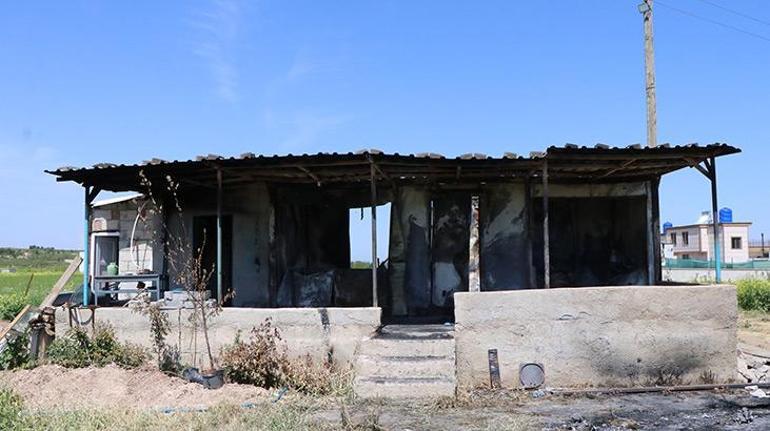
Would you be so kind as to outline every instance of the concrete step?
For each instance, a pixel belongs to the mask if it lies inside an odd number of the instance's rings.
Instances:
[[[374,376],[403,377],[442,377],[451,379],[455,379],[455,360],[454,356],[379,356],[359,355],[356,360],[356,375],[363,378]]]
[[[455,396],[455,389],[456,385],[454,379],[438,377],[429,378],[417,377],[411,377],[397,378],[381,376],[374,376],[376,377],[356,378],[355,385],[356,394],[360,397],[365,398],[391,398],[404,399],[433,398],[446,396],[451,397]]]
[[[455,351],[455,346],[454,339],[416,338],[387,338],[379,336],[363,341],[360,347],[359,354],[369,356],[449,356],[454,357]]]
[[[376,338],[395,339],[453,339],[453,335],[454,325],[387,325],[380,330]]]

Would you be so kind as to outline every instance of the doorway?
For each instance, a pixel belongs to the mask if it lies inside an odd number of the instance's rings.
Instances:
[[[193,216],[193,253],[200,252],[201,266],[207,271],[211,271],[211,277],[209,277],[207,290],[210,292],[211,298],[217,298],[217,217],[213,215]],[[233,220],[231,215],[224,215],[222,219],[222,292],[223,296],[232,291],[232,232]],[[223,305],[229,305],[231,299],[227,299]]]

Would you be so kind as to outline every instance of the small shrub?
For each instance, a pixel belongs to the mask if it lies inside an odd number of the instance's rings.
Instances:
[[[30,364],[29,349],[29,336],[25,333],[15,336],[16,337],[7,336],[7,343],[5,347],[0,353],[0,369],[6,370],[24,367]]]
[[[738,281],[737,286],[737,292],[738,304],[742,310],[756,310],[766,312],[770,312],[770,281],[757,279],[747,279]]]
[[[225,348],[221,356],[221,364],[230,380],[240,383],[250,384],[267,388],[279,387],[283,383],[284,370],[288,362],[285,348],[281,342],[281,338],[278,329],[273,326],[271,321],[268,317],[262,324],[253,328],[248,341],[244,342],[238,337],[233,344]]]
[[[253,328],[248,341],[244,342],[238,336],[232,345],[224,349],[220,360],[230,381],[270,388],[285,386],[306,394],[321,395],[348,396],[352,391],[352,370],[345,371],[339,370],[329,361],[317,362],[310,355],[297,359],[289,359],[278,329],[273,326],[270,318],[261,324]]]
[[[162,371],[173,374],[177,374],[181,371],[179,346],[170,346],[166,341],[166,337],[171,333],[172,327],[168,316],[160,307],[157,303],[150,303],[149,296],[146,295],[132,302],[132,310],[147,317],[150,322],[150,327],[151,339],[158,367]]]
[[[127,368],[135,368],[144,364],[147,359],[147,353],[142,347],[128,343],[122,343],[117,340],[113,328],[107,325],[97,325],[91,336],[83,328],[74,328],[67,332],[64,337],[54,340],[47,350],[48,362],[70,368],[77,368],[91,366],[102,367],[111,363]]]
[[[308,354],[304,358],[289,360],[284,370],[284,384],[289,387],[300,392],[312,395],[321,395],[348,396],[352,394],[352,386],[353,374],[352,370],[341,370],[336,367],[329,361],[317,362]]]
[[[0,388],[0,430],[12,430],[19,429],[22,427],[24,419],[23,412],[24,409],[23,402],[20,396],[8,388]]]
[[[0,296],[0,320],[12,321],[27,303],[26,298],[19,294],[8,295]]]

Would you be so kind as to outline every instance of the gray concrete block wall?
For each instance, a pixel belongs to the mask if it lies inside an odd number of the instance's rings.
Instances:
[[[286,344],[288,354],[293,357],[302,357],[308,354],[316,360],[325,360],[330,353],[334,362],[343,366],[351,365],[355,354],[362,340],[369,338],[380,326],[381,308],[293,308],[271,309],[247,308],[226,308],[211,320],[209,335],[212,341],[212,352],[218,357],[223,347],[233,343],[238,332],[243,340],[248,339],[250,330],[270,317],[273,325],[279,329],[282,338]],[[119,339],[151,348],[151,337],[148,318],[127,308],[98,308],[95,312],[96,323],[108,323],[114,328]],[[197,350],[193,344],[192,327],[189,322],[190,310],[167,310],[173,328],[167,339],[168,344],[176,345],[180,334],[183,359],[192,364],[193,352],[197,352],[195,365],[205,365],[206,350],[201,331],[197,336]],[[56,312],[56,337],[62,337],[70,327],[66,308],[58,308]],[[79,314],[86,320],[90,317],[90,311],[80,309]]]
[[[103,218],[106,222],[106,230],[119,232],[119,259],[118,264],[120,273],[135,273],[141,270],[160,270],[162,263],[162,254],[158,251],[162,248],[155,234],[161,232],[161,219],[148,214],[144,221],[139,220],[134,227],[138,209],[141,204],[133,201],[125,201],[93,208],[92,219]],[[131,242],[132,232],[134,239],[134,249],[131,248]]]
[[[661,377],[675,383],[697,383],[710,376],[720,382],[732,381],[736,376],[736,345],[737,305],[734,285],[676,287],[646,286],[547,289],[499,292],[457,293],[455,299],[457,362],[458,386],[466,388],[489,385],[488,349],[497,348],[503,385],[507,387],[518,387],[518,366],[525,362],[536,362],[544,364],[547,386],[559,387],[606,386],[628,386],[652,383]]]

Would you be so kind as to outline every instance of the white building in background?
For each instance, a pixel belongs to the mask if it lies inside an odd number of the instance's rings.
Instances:
[[[690,225],[675,226],[666,228],[661,239],[664,249],[669,249],[675,259],[714,260],[713,226],[709,221]],[[749,232],[750,222],[726,222],[719,224],[719,233],[721,256],[721,261],[728,263],[740,263],[749,261]]]

